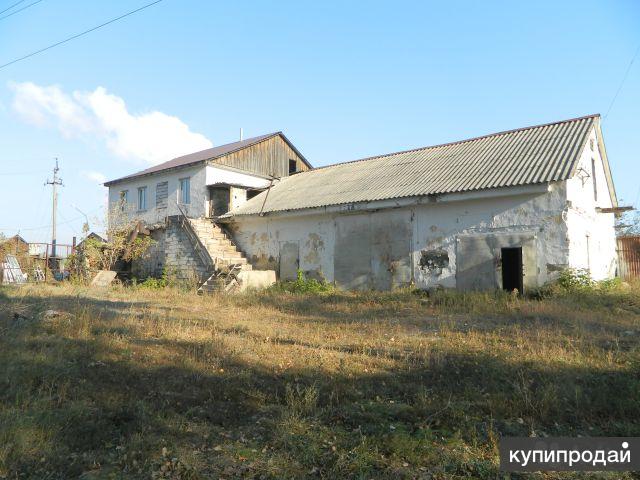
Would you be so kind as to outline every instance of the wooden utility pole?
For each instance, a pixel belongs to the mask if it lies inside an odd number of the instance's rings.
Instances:
[[[59,159],[55,158],[56,163],[53,172],[53,181],[46,180],[45,185],[52,185],[52,241],[51,256],[55,262],[56,254],[56,246],[57,240],[56,236],[57,204],[57,186],[63,186],[62,179],[58,177],[59,168],[58,165],[58,160]]]

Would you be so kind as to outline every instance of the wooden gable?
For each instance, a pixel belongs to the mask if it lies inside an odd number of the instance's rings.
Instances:
[[[306,160],[302,157],[282,135],[278,134],[264,140],[260,142],[211,161],[212,164],[222,164],[266,176],[284,177],[289,175],[290,167],[290,161],[295,162],[296,172],[309,170],[310,166]]]

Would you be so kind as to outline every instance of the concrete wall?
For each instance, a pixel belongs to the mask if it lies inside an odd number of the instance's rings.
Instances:
[[[566,206],[566,191],[563,182],[548,186],[539,186],[529,189],[501,189],[491,192],[445,196],[436,201],[432,199],[413,200],[413,204],[396,202],[395,208],[374,209],[375,205],[335,207],[334,211],[312,212],[305,214],[301,212],[279,215],[236,217],[230,228],[236,242],[256,268],[282,270],[281,255],[286,251],[287,271],[291,268],[292,244],[298,248],[298,267],[310,276],[323,278],[346,288],[385,289],[413,283],[420,288],[456,287],[457,257],[465,252],[459,248],[459,238],[475,236],[488,245],[495,256],[500,247],[519,242],[531,252],[527,253],[526,286],[540,285],[553,278],[570,263],[566,224],[562,217]],[[479,287],[495,288],[496,274]]]
[[[125,212],[128,217],[139,219],[150,225],[164,221],[165,217],[179,214],[177,204],[179,185],[179,180],[186,177],[190,177],[190,196],[191,201],[189,205],[183,205],[189,216],[200,217],[205,215],[207,203],[206,170],[204,164],[196,167],[184,168],[136,178],[118,183],[109,187],[109,205],[111,210],[119,205],[120,191],[129,190],[129,203]],[[156,184],[168,181],[168,195],[166,208],[156,208]],[[143,211],[138,210],[137,202],[138,188],[147,186],[147,209]]]
[[[617,266],[616,242],[614,226],[615,221],[613,213],[599,213],[595,208],[611,208],[613,204],[606,180],[604,167],[595,132],[593,130],[580,158],[577,170],[577,174],[566,182],[568,206],[566,214],[566,218],[570,248],[569,265],[573,268],[588,269],[595,280],[610,278],[615,275]],[[597,191],[597,201],[594,194],[594,181],[592,171],[592,159],[595,159],[595,176]]]
[[[137,278],[154,277],[160,277],[165,269],[167,274],[172,278],[182,281],[203,281],[207,275],[207,269],[198,255],[176,217],[170,217],[164,227],[153,229],[150,235],[155,242],[144,257],[132,262],[132,272]]]

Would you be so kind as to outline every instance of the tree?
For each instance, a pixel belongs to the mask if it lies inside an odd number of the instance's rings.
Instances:
[[[83,245],[82,253],[90,270],[112,270],[119,260],[130,261],[144,257],[150,247],[154,242],[145,230],[143,223],[132,215],[128,215],[124,205],[113,205],[107,213],[106,224],[107,243],[94,238],[87,238]]]
[[[632,211],[624,214],[620,217],[616,219],[616,227],[617,235],[619,236],[640,235],[640,211]]]

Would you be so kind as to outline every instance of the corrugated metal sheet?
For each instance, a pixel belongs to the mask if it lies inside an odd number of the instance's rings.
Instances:
[[[617,245],[620,273],[620,277],[627,281],[636,278],[640,278],[640,236],[627,236],[617,238]]]
[[[284,179],[270,190],[263,212],[272,212],[434,194],[439,194],[558,181],[570,177],[589,133],[599,116],[593,115],[560,122],[508,131],[462,141],[343,163],[306,172]],[[249,215],[261,212],[265,192],[232,212],[231,215]]]
[[[103,185],[108,186],[124,180],[155,173],[165,170],[192,165],[209,160],[214,160],[252,146],[271,138],[279,135],[299,156],[311,169],[311,166],[301,154],[286,137],[281,131],[251,138],[215,147],[176,158],[133,174],[107,182]]]

